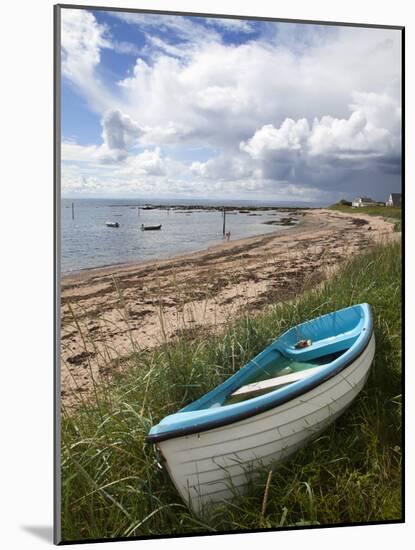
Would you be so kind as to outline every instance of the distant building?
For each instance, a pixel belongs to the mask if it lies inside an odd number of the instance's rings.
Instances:
[[[389,199],[386,202],[386,206],[399,207],[401,207],[401,197],[402,197],[400,193],[392,193],[389,195]]]
[[[376,202],[372,199],[368,197],[356,197],[352,202],[352,207],[361,207],[372,206],[376,205]]]

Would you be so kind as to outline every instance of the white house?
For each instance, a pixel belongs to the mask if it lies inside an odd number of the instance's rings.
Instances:
[[[389,198],[386,202],[386,206],[401,207],[401,197],[402,197],[400,193],[391,193],[389,196]]]
[[[368,197],[356,197],[352,202],[352,207],[358,207],[373,206],[376,204],[374,200]]]

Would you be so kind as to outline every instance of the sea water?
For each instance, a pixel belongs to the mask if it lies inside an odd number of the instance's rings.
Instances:
[[[107,199],[62,199],[60,223],[61,229],[60,251],[61,269],[62,275],[88,268],[161,259],[202,249],[223,242],[223,214],[221,210],[193,210],[183,201],[175,201],[186,206],[182,210],[176,206],[174,201],[169,202],[172,208],[143,209],[144,203],[137,200]],[[226,213],[226,231],[231,231],[231,240],[274,232],[287,227],[263,224],[267,221],[278,220],[291,214],[274,209],[245,213]],[[141,224],[149,225],[162,224],[161,231],[140,231]],[[106,227],[105,222],[119,222],[119,228]],[[208,202],[192,202],[193,205],[209,206]],[[154,200],[153,205],[162,205],[161,201]],[[72,203],[74,203],[74,219],[72,219]],[[246,205],[240,204],[241,209],[246,209]]]

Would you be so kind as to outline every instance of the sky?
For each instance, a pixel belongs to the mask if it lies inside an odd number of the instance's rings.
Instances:
[[[328,203],[363,195],[385,201],[390,192],[401,192],[401,33],[397,30],[294,23],[75,9],[63,8],[61,12],[61,41],[62,197],[179,198],[263,200],[317,203]]]

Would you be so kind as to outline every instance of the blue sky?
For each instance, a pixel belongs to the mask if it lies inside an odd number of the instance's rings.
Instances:
[[[84,10],[63,8],[62,16],[62,194],[66,196],[105,197],[173,197],[228,198],[328,202],[361,194],[384,200],[389,192],[400,192],[401,126],[400,31],[241,20]]]

